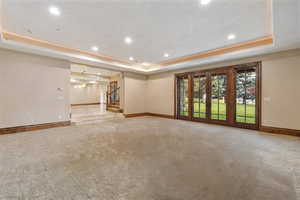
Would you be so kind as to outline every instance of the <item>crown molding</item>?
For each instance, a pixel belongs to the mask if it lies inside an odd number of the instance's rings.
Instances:
[[[30,37],[21,35],[14,33],[6,31],[2,31],[2,35],[4,40],[12,41],[24,44],[48,49],[61,52],[66,53],[81,55],[87,56],[105,61],[110,62],[118,63],[127,65],[131,65],[134,64],[123,60],[114,58],[112,57],[94,53],[87,51],[71,48],[58,44]]]
[[[155,64],[151,65],[149,69],[136,68],[134,64],[130,62],[111,57],[82,50],[67,47],[57,44],[29,37],[6,31],[2,31],[2,38],[8,42],[11,42],[15,44],[20,44],[33,48],[35,47],[56,52],[62,54],[68,54],[68,56],[88,56],[85,58],[89,58],[99,60],[94,62],[105,62],[113,66],[119,67],[119,70],[123,71],[129,70],[133,70],[137,73],[147,74],[158,73],[163,70],[169,68],[170,71],[174,66],[179,65],[193,61],[199,60],[207,58],[208,59],[212,58],[215,56],[220,56],[228,53],[241,51],[258,47],[261,47],[273,44],[274,45],[273,40],[274,42],[273,36],[267,36],[257,39],[249,41],[239,43],[203,52],[196,53],[191,55],[180,57],[168,60]],[[80,61],[76,62],[79,63]]]
[[[157,64],[157,65],[161,66],[165,66],[186,62],[191,61],[193,60],[206,58],[214,56],[220,55],[237,51],[244,50],[257,47],[273,44],[273,37],[271,34],[270,36],[266,36],[261,38],[249,41],[239,43],[211,50],[197,53],[190,55],[176,58],[163,61]]]

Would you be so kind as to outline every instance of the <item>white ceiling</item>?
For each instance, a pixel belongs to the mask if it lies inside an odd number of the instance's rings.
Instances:
[[[88,50],[95,45],[99,47],[99,53],[126,60],[132,55],[139,63],[144,62],[156,63],[165,60],[162,54],[167,53],[171,56],[168,59],[192,54],[262,37],[268,35],[274,35],[274,44],[268,46],[235,52],[227,54],[171,65],[145,68],[106,62],[100,60],[74,55],[70,55],[39,48],[35,48],[8,41],[1,40],[0,47],[20,50],[43,55],[68,59],[75,62],[127,71],[134,71],[142,73],[151,73],[194,66],[255,55],[280,51],[300,47],[300,0],[211,0],[210,4],[204,6],[200,4],[200,0],[50,0],[3,0],[3,25],[5,30],[28,36],[61,44],[83,50]],[[48,13],[49,5],[56,5],[61,11],[61,16],[54,16]],[[126,45],[123,40],[127,36],[131,36],[134,42],[130,45]],[[236,39],[228,41],[227,36],[231,33],[236,34]]]
[[[156,63],[166,59],[163,55],[167,52],[173,58],[221,47],[230,44],[254,39],[272,34],[271,0],[213,0],[207,5],[201,5],[201,0],[88,0],[4,0],[4,28],[15,33],[45,40],[84,50],[90,50],[93,45],[99,46],[99,53],[125,60],[132,56],[139,62],[145,62]],[[57,6],[61,12],[60,16],[49,15],[48,8],[52,5]],[[123,40],[127,35],[133,39],[132,45],[126,45]],[[236,34],[236,40],[227,41],[227,36],[232,33]]]

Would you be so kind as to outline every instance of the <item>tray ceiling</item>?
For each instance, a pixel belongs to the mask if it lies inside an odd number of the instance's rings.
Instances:
[[[296,0],[168,0],[161,1],[153,0],[57,0],[48,1],[33,0],[0,0],[2,7],[3,27],[5,31],[22,36],[25,36],[70,48],[65,52],[59,52],[52,49],[48,50],[43,46],[32,48],[27,43],[19,45],[21,37],[19,41],[6,42],[6,37],[0,45],[3,48],[17,49],[55,57],[68,58],[74,62],[103,66],[124,71],[132,70],[143,73],[150,73],[216,62],[228,59],[232,59],[300,47],[300,1]],[[235,52],[224,50],[224,55],[214,54],[214,49],[221,50],[229,46],[237,46],[250,42],[249,50],[236,48]],[[251,47],[251,41],[258,41],[269,36],[271,43],[267,42],[264,47],[259,45]],[[75,49],[80,53],[85,52],[86,56],[69,54]],[[200,52],[209,52],[209,57],[195,56]],[[54,8],[50,13],[50,7]],[[108,58],[105,62],[102,58]],[[194,58],[189,60],[184,58]],[[100,56],[91,55],[96,54]]]
[[[165,60],[221,47],[231,44],[251,40],[272,34],[271,21],[271,7],[270,0],[211,0],[209,4],[202,5],[200,0],[182,0],[148,1],[124,0],[120,1],[112,0],[66,0],[54,1],[28,0],[4,0],[4,29],[23,35],[64,45],[73,48],[91,51],[92,46],[97,46],[100,54],[107,55],[128,61],[131,56],[137,63],[157,63]],[[48,10],[51,5],[59,8],[60,16],[51,15]],[[124,42],[125,37],[130,37],[133,42],[129,45]],[[237,37],[233,40],[226,39],[231,33]],[[166,53],[170,57],[163,57]]]

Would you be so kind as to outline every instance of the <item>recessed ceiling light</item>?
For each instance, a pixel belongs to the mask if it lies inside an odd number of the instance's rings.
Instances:
[[[125,37],[124,42],[127,44],[131,44],[132,42],[132,38],[128,37]]]
[[[234,34],[229,34],[227,38],[228,40],[232,40],[236,38],[236,35]]]
[[[209,4],[211,0],[200,0],[201,5],[205,5]]]
[[[98,51],[100,49],[96,46],[93,46],[92,49],[94,51]]]
[[[100,71],[99,73],[98,71],[97,75],[101,75]]]
[[[166,53],[165,52],[164,57],[169,57],[169,55],[170,54]]]
[[[132,61],[135,59],[133,57],[129,57],[129,60]]]
[[[50,8],[49,6],[49,11],[52,15],[59,16],[61,14],[59,8],[55,7],[56,6],[51,6]]]

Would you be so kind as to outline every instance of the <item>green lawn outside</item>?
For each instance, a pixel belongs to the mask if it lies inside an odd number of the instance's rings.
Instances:
[[[245,114],[245,105],[243,104],[237,104],[237,116],[236,118],[237,122],[248,123],[255,123],[255,105],[249,105],[249,103],[246,107],[247,113],[246,118],[246,120],[244,116]],[[206,109],[205,104],[201,103],[200,104],[200,113],[199,110],[199,103],[194,103],[194,117],[203,118],[207,117],[206,116]],[[226,106],[224,103],[220,103],[219,106],[219,120],[226,120]],[[212,119],[218,119],[218,107],[217,100],[214,100],[212,104]],[[188,112],[181,112],[181,115],[186,116],[188,116]]]

